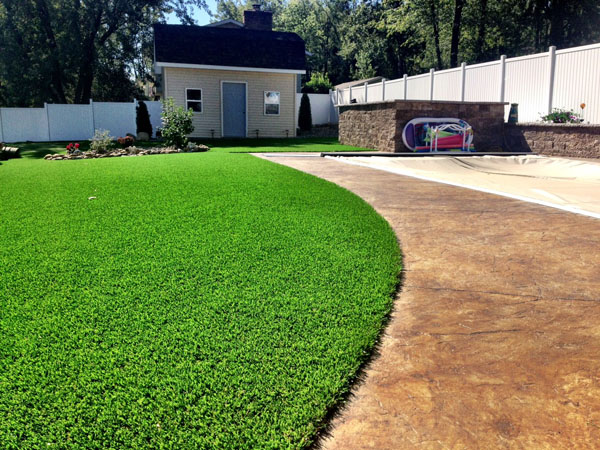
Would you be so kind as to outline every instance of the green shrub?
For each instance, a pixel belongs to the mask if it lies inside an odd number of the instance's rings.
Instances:
[[[187,136],[193,132],[194,128],[192,122],[193,112],[190,108],[187,112],[182,106],[176,106],[172,98],[168,98],[163,102],[162,121],[162,126],[161,130],[162,136],[168,146],[174,146],[183,150],[188,143]]]
[[[328,93],[333,86],[326,73],[317,72],[313,72],[310,81],[306,82],[302,91],[302,92],[307,93]]]
[[[300,130],[305,131],[310,131],[312,127],[312,118],[310,100],[307,94],[305,92],[302,96],[300,106],[298,124]]]
[[[93,137],[90,141],[90,150],[99,153],[105,153],[113,147],[113,143],[114,137],[110,136],[109,131],[96,129]]]
[[[140,101],[136,109],[137,113],[136,117],[137,133],[143,132],[148,133],[148,137],[152,137],[152,126],[150,121],[150,117],[148,112],[147,105],[142,101]]]

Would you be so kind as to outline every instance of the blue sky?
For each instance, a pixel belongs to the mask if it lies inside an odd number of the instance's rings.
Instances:
[[[195,20],[198,25],[204,25],[209,23],[211,18],[205,11],[198,8],[194,7],[194,16]],[[180,22],[174,14],[172,14],[167,18],[167,22],[171,24],[179,24]],[[216,0],[207,0],[207,4],[212,12],[216,12]]]

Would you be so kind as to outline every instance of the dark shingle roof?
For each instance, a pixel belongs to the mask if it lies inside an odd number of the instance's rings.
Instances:
[[[154,24],[155,56],[156,62],[261,68],[300,70],[305,70],[305,43],[296,33],[278,32],[257,30],[177,25]]]

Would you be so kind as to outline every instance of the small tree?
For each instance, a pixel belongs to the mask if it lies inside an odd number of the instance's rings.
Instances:
[[[307,94],[305,92],[302,96],[301,100],[299,113],[298,124],[300,130],[305,131],[310,131],[312,127],[312,118],[310,100]]]
[[[140,101],[136,109],[137,113],[136,117],[137,133],[143,132],[147,133],[149,137],[152,137],[152,126],[150,121],[150,117],[148,112],[147,105],[142,101]]]
[[[192,122],[193,112],[190,108],[187,112],[182,106],[176,106],[172,98],[168,98],[163,102],[162,121],[162,129],[161,127],[162,136],[168,146],[174,146],[181,149],[185,148],[188,142],[187,135],[193,132],[194,128]]]

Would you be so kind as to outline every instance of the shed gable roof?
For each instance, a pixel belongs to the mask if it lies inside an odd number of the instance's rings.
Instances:
[[[154,26],[155,62],[160,63],[212,66],[222,66],[288,70],[305,70],[305,45],[303,40],[295,33],[230,28],[156,24]]]

